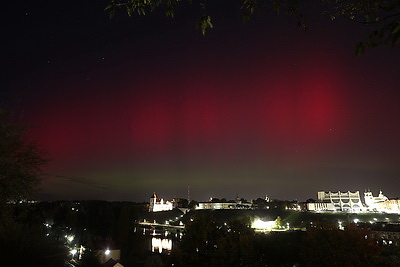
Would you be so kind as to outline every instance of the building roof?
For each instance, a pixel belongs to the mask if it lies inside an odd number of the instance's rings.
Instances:
[[[112,258],[111,258],[103,264],[105,265],[103,266],[107,267],[122,266],[120,263]]]

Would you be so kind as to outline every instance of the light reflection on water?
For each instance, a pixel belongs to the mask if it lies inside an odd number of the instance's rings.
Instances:
[[[151,243],[151,251],[153,252],[157,252],[161,254],[164,251],[169,254],[172,250],[172,239],[167,238],[167,239],[153,237]]]
[[[142,233],[149,241],[149,248],[152,252],[156,253],[165,254],[170,254],[172,250],[174,245],[182,236],[182,232],[178,231],[171,231],[163,229],[145,228],[143,228],[138,231],[142,231]]]

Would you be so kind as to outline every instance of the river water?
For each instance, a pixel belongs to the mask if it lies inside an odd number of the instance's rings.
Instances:
[[[134,231],[140,233],[145,237],[148,250],[155,253],[164,254],[170,254],[173,249],[182,237],[183,235],[182,230],[174,230],[158,228],[149,228],[138,226],[134,228]]]

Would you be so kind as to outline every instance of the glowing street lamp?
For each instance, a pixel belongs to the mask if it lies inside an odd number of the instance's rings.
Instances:
[[[74,240],[74,236],[72,235],[70,235],[66,237],[69,242],[72,242]]]
[[[73,259],[75,255],[76,255],[77,251],[78,250],[74,248],[74,250],[73,248],[70,252],[72,256]]]

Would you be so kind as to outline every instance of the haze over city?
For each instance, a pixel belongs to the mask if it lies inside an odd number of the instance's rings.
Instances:
[[[249,200],[267,195],[271,198],[303,200],[316,197],[317,191],[326,190],[339,191],[372,189],[376,194],[381,188],[388,197],[399,197],[400,155],[400,93],[398,80],[400,49],[386,46],[368,49],[360,56],[354,56],[355,43],[366,39],[372,29],[347,20],[332,21],[309,10],[307,33],[296,27],[296,19],[284,16],[278,18],[273,14],[257,16],[244,25],[241,21],[239,11],[218,0],[209,9],[215,11],[214,28],[203,37],[195,25],[191,5],[178,8],[175,20],[164,18],[162,11],[143,17],[128,18],[124,13],[110,21],[104,9],[108,1],[71,2],[61,8],[55,3],[46,0],[40,3],[8,2],[4,18],[9,26],[4,30],[0,107],[6,109],[13,117],[30,127],[29,136],[37,142],[50,160],[44,170],[38,199],[89,199],[146,201],[154,191],[165,198],[186,197],[188,184],[192,199],[206,200],[210,197],[233,199],[238,195]]]

